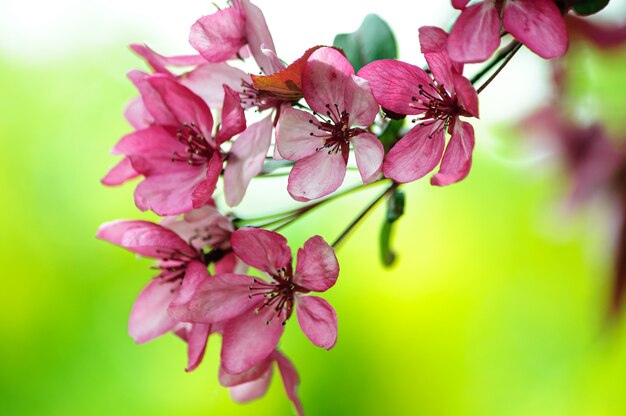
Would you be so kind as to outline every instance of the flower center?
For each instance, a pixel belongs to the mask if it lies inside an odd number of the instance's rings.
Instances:
[[[262,91],[258,89],[252,84],[246,81],[241,81],[242,91],[238,92],[240,98],[240,102],[243,108],[247,109],[256,107],[258,112],[263,111],[267,109],[280,107],[280,104],[285,100],[281,100],[267,91]]]
[[[349,150],[349,142],[351,138],[363,132],[363,129],[353,128],[350,127],[350,114],[345,111],[340,111],[337,104],[332,105],[326,104],[327,111],[325,116],[313,111],[314,118],[309,119],[309,123],[317,126],[318,134],[310,132],[310,136],[321,138],[324,144],[315,151],[326,151],[330,154],[335,154],[341,152],[344,157],[347,157]]]
[[[281,320],[281,324],[285,325],[287,320],[291,317],[293,310],[295,293],[300,292],[306,292],[292,281],[291,265],[290,267],[278,270],[272,275],[273,281],[269,283],[259,279],[253,278],[253,284],[247,288],[252,292],[247,296],[251,299],[260,296],[264,298],[262,304],[254,310],[257,315],[266,312],[267,318],[264,323],[268,326],[274,317]]]
[[[185,162],[192,166],[199,166],[206,165],[213,155],[215,150],[208,142],[194,121],[190,123],[183,123],[181,128],[176,131],[176,136],[179,142],[186,146],[185,153],[181,155],[177,152],[173,153],[172,162]]]
[[[165,283],[173,282],[179,280],[181,285],[188,264],[193,260],[202,258],[203,253],[199,252],[194,256],[190,255],[179,250],[167,249],[157,249],[156,251],[160,258],[159,264],[151,267],[153,269],[161,270],[157,276],[160,279]]]
[[[423,111],[423,115],[410,121],[415,123],[422,119],[420,126],[431,126],[437,124],[429,136],[431,139],[434,134],[442,132],[450,126],[459,115],[466,115],[467,113],[463,107],[459,105],[457,95],[451,96],[443,86],[432,82],[428,91],[422,84],[418,84],[419,96],[413,96],[409,107]],[[433,89],[436,93],[433,94]]]

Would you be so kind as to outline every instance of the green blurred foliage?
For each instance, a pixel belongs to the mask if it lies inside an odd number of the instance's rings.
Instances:
[[[616,416],[626,414],[626,339],[623,324],[609,331],[603,322],[611,258],[610,250],[590,250],[590,237],[607,240],[599,227],[588,228],[582,215],[557,223],[554,205],[563,191],[555,177],[529,176],[528,166],[508,166],[482,153],[479,128],[475,165],[467,180],[447,188],[430,187],[425,180],[406,186],[406,211],[395,230],[394,246],[399,259],[390,270],[379,265],[377,235],[385,210],[382,204],[338,252],[342,271],[337,285],[325,295],[339,314],[339,343],[330,353],[312,346],[292,321],[281,344],[300,372],[302,398],[308,415],[541,416]],[[0,119],[1,251],[4,268],[0,321],[0,415],[289,415],[292,411],[276,375],[267,398],[247,405],[235,405],[217,382],[219,338],[211,339],[205,361],[196,372],[185,374],[185,345],[171,335],[137,347],[126,334],[126,319],[135,296],[151,276],[150,262],[94,239],[99,223],[118,218],[153,218],[134,209],[131,185],[107,190],[97,181],[116,160],[106,152],[129,129],[121,115],[123,105],[134,93],[122,74],[138,64],[125,50],[93,50],[73,59],[30,66],[0,59]],[[332,239],[379,190],[371,189],[326,206],[285,231],[294,248],[315,232]],[[601,66],[613,58],[602,58],[593,70],[605,77],[594,81],[594,91],[601,91],[606,103],[624,101],[615,85],[623,82],[623,72]],[[605,224],[610,218],[595,217],[594,224]]]

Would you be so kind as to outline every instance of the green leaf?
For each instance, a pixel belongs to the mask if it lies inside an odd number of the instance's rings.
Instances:
[[[573,7],[574,11],[579,15],[591,15],[597,13],[603,9],[607,6],[610,0],[579,0]]]
[[[399,133],[402,128],[404,124],[404,119],[400,120],[390,120],[382,133],[379,137],[379,139],[382,143],[384,147],[385,154],[395,145],[400,138]]]
[[[341,48],[356,71],[371,62],[382,59],[397,59],[397,44],[393,32],[387,23],[377,15],[373,14],[368,14],[357,31],[350,33],[337,35],[333,42],[333,46]]]
[[[387,205],[387,210],[384,222],[383,222],[380,235],[380,253],[383,264],[388,267],[392,265],[396,259],[396,255],[391,246],[391,240],[393,229],[393,224],[404,214],[405,204],[405,193],[399,189],[395,189],[388,200]]]

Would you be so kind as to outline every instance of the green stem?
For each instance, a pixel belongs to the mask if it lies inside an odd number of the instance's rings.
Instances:
[[[476,74],[469,81],[474,85],[481,79],[498,64],[498,63],[507,58],[512,51],[519,48],[522,44],[518,41],[513,41],[504,49],[499,52],[497,56]]]

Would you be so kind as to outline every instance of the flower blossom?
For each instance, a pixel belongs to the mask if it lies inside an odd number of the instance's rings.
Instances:
[[[380,173],[384,153],[383,146],[376,136],[364,129],[373,123],[378,111],[378,107],[367,81],[354,75],[354,71],[348,60],[337,49],[324,47],[314,51],[305,64],[302,76],[303,96],[314,113],[288,108],[283,110],[278,124],[276,141],[279,154],[284,158],[296,162],[289,176],[288,191],[293,198],[299,201],[306,201],[322,197],[335,191],[343,183],[351,145],[354,149],[357,164],[363,183],[373,182]]]
[[[486,0],[480,1],[468,7],[469,0],[452,0],[452,5],[462,12],[451,31],[448,46],[449,55],[454,61],[468,63],[484,62],[496,51],[500,44],[501,34],[500,30],[501,26],[515,38],[541,57],[548,59],[559,57],[565,53],[568,47],[568,38],[566,26],[560,10],[553,0]]]
[[[383,108],[398,114],[416,116],[412,121],[417,124],[393,146],[385,158],[383,166],[383,175],[397,182],[405,183],[417,180],[431,171],[441,162],[439,172],[431,178],[431,184],[441,186],[452,184],[465,178],[470,171],[474,141],[474,131],[471,125],[459,117],[478,117],[478,98],[475,90],[469,81],[461,74],[462,66],[450,60],[445,48],[447,34],[442,30],[434,27],[425,27],[420,29],[420,42],[433,77],[417,66],[394,60],[381,60],[370,63],[359,71],[359,75],[369,81],[377,101]],[[445,131],[452,136],[445,147]]]
[[[324,292],[335,284],[339,271],[339,266],[333,250],[320,236],[311,237],[298,252],[298,261],[295,273],[292,266],[292,255],[285,238],[274,232],[253,228],[236,230],[232,235],[231,242],[234,253],[245,263],[266,273],[271,281],[249,276],[227,273],[208,278],[205,270],[199,278],[205,281],[194,290],[188,301],[173,303],[170,307],[170,314],[180,321],[209,324],[223,323],[223,338],[221,355],[223,369],[230,374],[239,374],[249,370],[263,361],[274,351],[288,321],[295,309],[300,327],[313,344],[330,350],[335,344],[337,337],[337,319],[335,311],[328,302],[317,296],[305,296],[311,292]]]

